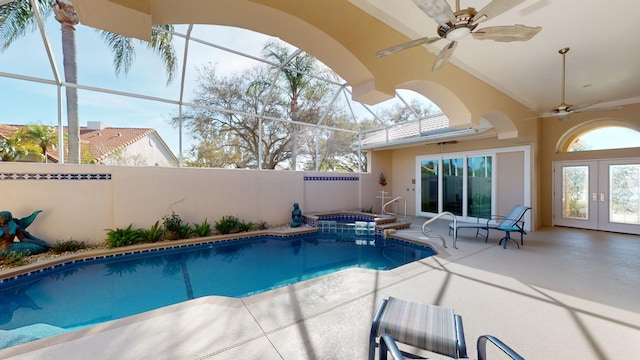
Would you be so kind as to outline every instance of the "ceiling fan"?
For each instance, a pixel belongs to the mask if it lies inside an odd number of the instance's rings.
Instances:
[[[609,107],[586,109],[588,107],[601,102],[600,100],[594,100],[588,101],[575,105],[566,104],[565,100],[566,54],[570,49],[568,46],[557,51],[562,55],[562,86],[561,103],[550,111],[539,115],[539,117],[545,118],[557,116],[560,121],[568,120],[571,114],[581,112],[602,111],[620,109],[620,107]]]
[[[431,44],[442,39],[446,39],[450,41],[439,53],[432,67],[432,72],[440,69],[451,57],[459,41],[470,34],[477,40],[492,40],[500,42],[525,41],[531,39],[540,31],[542,27],[529,27],[521,25],[486,27],[476,30],[478,24],[511,9],[525,0],[493,0],[478,12],[472,7],[460,10],[460,1],[456,0],[456,9],[454,13],[446,0],[411,0],[426,14],[439,24],[437,31],[439,37],[426,37],[414,40],[391,47],[377,52],[378,57],[389,55],[418,45]]]

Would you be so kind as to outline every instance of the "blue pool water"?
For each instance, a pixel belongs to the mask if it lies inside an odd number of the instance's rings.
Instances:
[[[212,295],[242,297],[262,292],[351,267],[383,270],[390,269],[436,254],[431,248],[371,235],[355,235],[351,234],[311,234],[281,237],[263,236],[248,239],[196,245],[186,248],[170,249],[73,263],[0,284],[0,338],[4,330],[45,327],[49,332],[63,332],[120,318],[199,297]]]

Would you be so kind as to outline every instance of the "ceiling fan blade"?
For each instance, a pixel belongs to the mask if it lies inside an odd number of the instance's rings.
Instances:
[[[444,0],[412,0],[420,9],[441,26],[447,26],[447,23],[455,24],[456,18],[449,4]]]
[[[539,113],[534,116],[523,119],[524,120],[530,120],[542,118],[549,118],[557,116],[557,114],[553,112],[546,112],[544,113]],[[531,110],[534,111],[536,110]]]
[[[439,37],[435,37],[433,38],[426,37],[417,39],[384,49],[376,52],[376,56],[380,57],[392,54],[409,48],[424,44],[431,44],[443,38]]]
[[[443,48],[440,52],[436,58],[432,67],[432,71],[436,71],[438,70],[447,63],[449,59],[453,54],[454,51],[457,46],[457,41],[452,41],[452,42]]]
[[[505,12],[525,1],[523,0],[494,0],[477,12],[472,21],[472,24],[478,24]]]
[[[511,26],[499,26],[482,28],[472,33],[473,38],[479,40],[491,40],[499,42],[526,41],[532,38],[541,31],[542,27],[530,27],[522,25],[515,25]]]
[[[618,110],[622,108],[622,106],[609,106],[607,107],[590,108],[584,109],[573,110],[574,113],[595,112],[604,111],[609,111]]]
[[[583,111],[582,109],[586,108],[591,106],[603,102],[600,100],[589,100],[591,101],[586,101],[576,105],[569,106],[567,110],[571,112]]]

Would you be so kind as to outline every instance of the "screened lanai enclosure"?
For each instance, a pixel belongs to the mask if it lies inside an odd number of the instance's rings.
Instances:
[[[0,88],[3,94],[3,124],[44,124],[60,129],[57,141],[68,145],[57,147],[58,157],[70,163],[83,163],[83,154],[78,131],[92,121],[114,127],[155,129],[180,161],[181,166],[352,172],[367,172],[367,151],[383,146],[421,141],[438,142],[453,136],[475,135],[483,128],[449,129],[449,122],[436,105],[422,95],[409,90],[397,90],[396,97],[375,105],[368,105],[352,101],[351,86],[312,56],[276,38],[243,29],[209,25],[177,25],[155,26],[151,44],[74,23],[73,7],[61,1],[56,12],[51,1],[2,1],[0,31],[3,51],[0,58]]]

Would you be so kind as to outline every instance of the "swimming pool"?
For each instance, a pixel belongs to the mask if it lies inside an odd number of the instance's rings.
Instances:
[[[10,330],[37,338],[29,329],[44,329],[51,335],[105,322],[199,297],[214,295],[234,297],[248,296],[352,267],[386,270],[436,254],[432,248],[372,235],[358,235],[346,233],[318,233],[290,236],[265,235],[239,240],[200,244],[183,248],[175,248],[79,262],[51,269],[0,284],[0,330]]]

